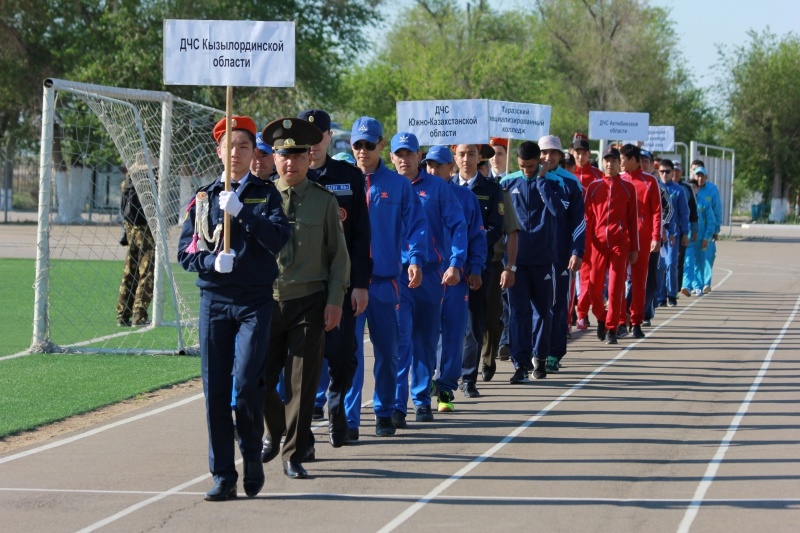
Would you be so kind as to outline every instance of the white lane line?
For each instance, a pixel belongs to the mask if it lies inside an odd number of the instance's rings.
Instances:
[[[15,460],[58,447],[92,436],[123,425],[165,412],[203,398],[205,396],[201,393],[184,399],[172,404],[109,424],[60,440],[41,446],[2,458],[0,458],[0,464],[8,463]]]
[[[799,296],[792,311],[780,332],[773,342],[749,390],[732,421],[715,455],[709,464],[705,473],[682,520],[677,529],[677,533],[688,533],[699,511],[700,507],[704,502],[704,498],[714,480],[718,470],[742,420],[747,412],[752,401],[767,371],[773,357],[774,353],[800,309],[800,298]]]
[[[599,367],[536,414],[530,418],[482,455],[476,458],[436,487],[379,530],[378,533],[389,533],[401,525],[433,500],[440,497],[443,492],[487,459],[491,457],[525,430],[561,403],[567,398],[587,385],[597,375],[623,357],[634,348],[647,339],[646,337],[631,344],[613,358]],[[657,331],[685,313],[703,299],[697,297],[693,302],[664,322],[650,331],[648,337]],[[729,270],[723,268],[729,273],[715,285],[714,289],[718,288],[734,273]]]
[[[669,498],[631,498],[571,497],[524,497],[465,495],[441,495],[437,500],[481,503],[488,502],[521,503],[550,502],[554,503],[567,502],[592,505],[597,503],[616,504],[649,504],[686,505],[691,503],[691,499]],[[418,494],[360,494],[308,492],[304,493],[269,493],[261,492],[258,497],[266,499],[281,499],[375,501],[388,501],[417,500],[423,496]],[[189,496],[193,498],[206,495],[202,492],[182,491],[183,492],[94,490],[90,489],[78,490],[58,489],[16,488],[0,488],[0,492],[85,494],[104,495],[147,495]],[[704,504],[717,504],[722,505],[741,504],[745,505],[766,504],[773,508],[777,503],[784,506],[800,504],[800,498],[719,498],[704,500]]]

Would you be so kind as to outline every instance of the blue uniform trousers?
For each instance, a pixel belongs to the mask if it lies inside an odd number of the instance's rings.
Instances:
[[[457,285],[445,287],[444,298],[441,309],[441,334],[437,349],[437,372],[436,385],[439,390],[454,391],[457,387],[462,368],[464,341],[467,329],[469,305],[469,287],[463,274],[461,279]]]
[[[546,359],[550,349],[550,335],[552,326],[555,284],[555,273],[553,265],[518,266],[517,268],[515,285],[509,289],[510,315],[511,357],[516,368],[532,369],[532,355],[538,359]]]
[[[400,279],[399,335],[396,390],[394,408],[406,414],[409,394],[409,371],[411,375],[411,395],[414,406],[429,406],[431,402],[430,386],[435,368],[437,348],[440,329],[441,308],[444,291],[442,283],[442,275],[437,266],[423,270],[422,284],[414,289],[408,288],[409,279],[405,269]]]
[[[703,286],[712,286],[712,273],[716,255],[716,243],[713,239],[710,239],[705,253],[704,268],[704,273]]]
[[[648,267],[645,289],[645,302],[643,315],[645,319],[650,320],[654,318],[654,305],[658,282],[658,267],[660,256],[660,252],[649,252]]]
[[[265,392],[264,373],[267,358],[273,302],[271,297],[254,304],[235,304],[229,301],[220,301],[201,296],[198,325],[201,360],[201,371],[206,403],[206,410],[209,441],[209,468],[216,481],[239,479],[235,466],[234,429],[231,405],[232,389],[234,389],[238,442],[241,454],[245,461],[259,460],[264,429],[263,414]]]
[[[705,277],[705,259],[706,251],[703,250],[698,240],[698,244],[687,247],[686,251],[684,268],[683,283],[683,287],[691,290],[702,289],[704,285]]]
[[[571,272],[568,268],[568,261],[565,264],[555,265],[556,278],[555,276],[553,315],[550,336],[550,346],[548,355],[557,357],[560,361],[566,355],[567,349],[568,317],[567,318],[569,296],[571,277]]]
[[[665,246],[660,254],[657,275],[657,285],[655,301],[655,306],[667,301],[666,277],[667,273],[666,262],[667,247]]]
[[[399,304],[399,291],[396,279],[372,279],[369,289],[369,303],[365,312],[356,319],[356,335],[359,347],[356,352],[358,368],[354,377],[352,386],[346,395],[345,404],[349,429],[356,429],[360,424],[361,392],[363,385],[364,352],[363,347],[364,319],[369,323],[369,333],[374,355],[373,373],[375,380],[375,388],[373,396],[373,406],[376,417],[391,417],[393,411],[397,376],[397,355],[399,339],[399,331],[397,311]]]
[[[337,413],[342,408],[345,394],[351,387],[358,363],[356,356],[356,336],[355,331],[356,319],[352,305],[352,288],[346,292],[342,308],[341,326],[325,333],[325,349],[320,378],[316,396],[315,407],[323,407],[329,398],[330,402],[328,408],[329,416],[333,413]]]
[[[462,382],[467,383],[476,383],[485,327],[489,288],[492,277],[492,269],[490,265],[482,273],[482,286],[477,290],[469,290],[469,314],[467,331],[464,341],[464,347],[462,363]]]
[[[679,272],[680,244],[680,238],[676,237],[675,245],[671,246],[667,245],[666,254],[664,258],[666,271],[665,279],[666,281],[666,297],[675,299],[678,292],[682,287],[680,284],[681,281],[678,276]]]

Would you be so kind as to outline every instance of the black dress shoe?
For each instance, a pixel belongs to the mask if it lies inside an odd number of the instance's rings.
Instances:
[[[294,479],[304,479],[307,477],[307,473],[301,464],[291,461],[284,461],[283,465],[285,474],[288,477]]]
[[[267,436],[263,442],[263,445],[261,455],[261,459],[262,463],[268,463],[278,456],[280,450],[280,446],[273,443],[271,439]]]
[[[257,495],[263,487],[265,480],[263,465],[260,461],[256,460],[254,461],[244,461],[244,467],[243,486],[248,497],[253,497]]]
[[[214,485],[211,490],[207,492],[204,498],[205,501],[224,501],[237,498],[237,484],[236,480],[230,480],[221,478],[216,480]]]
[[[343,409],[339,409],[338,413],[329,414],[329,441],[333,448],[337,448],[343,446],[346,440],[348,430],[347,425],[346,414]]]
[[[496,371],[496,367],[494,368],[490,366],[483,364],[482,367],[482,373],[481,371],[483,381],[487,382],[491,381],[494,376]]]

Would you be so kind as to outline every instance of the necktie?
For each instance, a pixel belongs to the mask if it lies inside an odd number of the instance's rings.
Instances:
[[[232,180],[231,185],[231,187],[232,191],[236,192],[240,184],[239,182],[233,182]]]

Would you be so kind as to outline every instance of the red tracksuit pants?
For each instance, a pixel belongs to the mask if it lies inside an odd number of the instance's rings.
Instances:
[[[631,326],[637,325],[641,326],[644,318],[644,309],[646,297],[646,285],[648,270],[649,251],[643,260],[637,260],[634,264],[630,265],[631,291],[631,301],[630,306],[631,322]],[[621,303],[623,310],[627,306],[624,291],[621,297]],[[622,315],[619,324],[625,324],[626,320],[625,312]]]
[[[625,308],[623,299],[626,279],[627,275],[626,268],[628,256],[628,247],[618,247],[602,248],[594,247],[592,251],[590,278],[590,288],[592,311],[599,323],[604,323],[607,328],[615,329],[624,313]],[[608,272],[608,310],[605,309],[603,294],[606,272]]]
[[[593,251],[591,245],[587,242],[585,249],[583,260],[579,271],[580,291],[577,306],[577,314],[578,318],[587,318],[589,312],[591,301],[591,283],[590,281]]]

